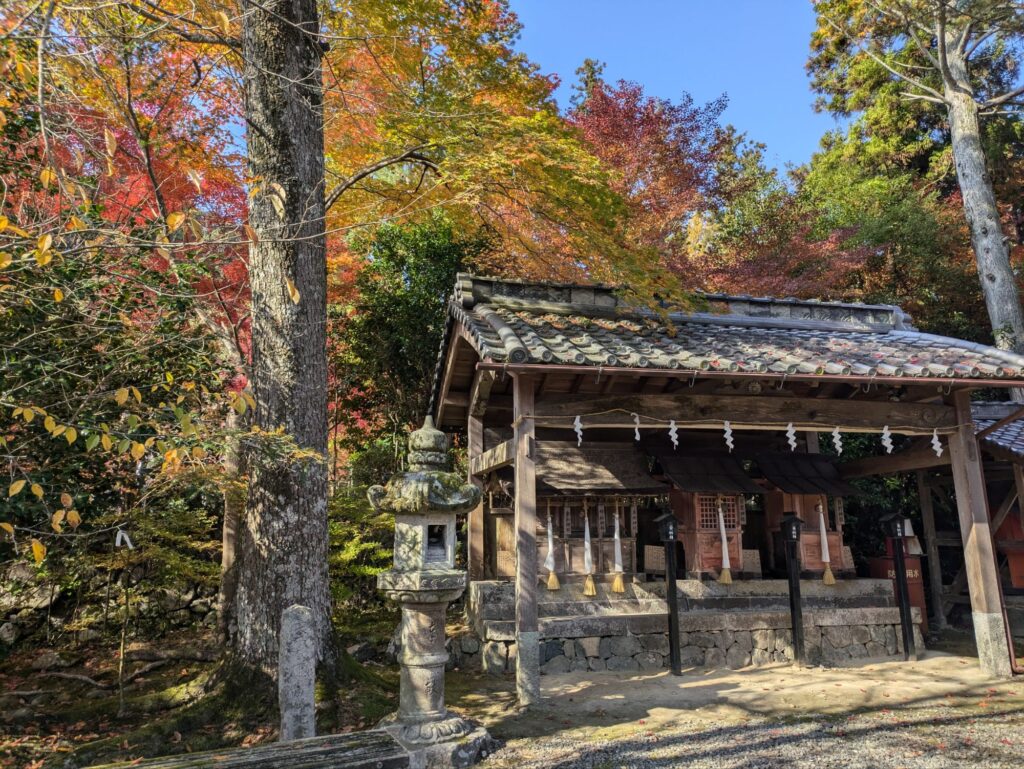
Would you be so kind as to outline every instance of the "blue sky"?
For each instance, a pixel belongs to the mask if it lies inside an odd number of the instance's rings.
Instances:
[[[730,101],[722,122],[730,123],[767,146],[766,160],[777,167],[806,162],[817,148],[821,134],[837,125],[832,117],[813,112],[814,97],[804,68],[815,18],[808,0],[559,0],[509,0],[523,25],[519,48],[541,67],[542,72],[558,74],[563,81],[557,99],[563,108],[567,105],[575,70],[586,56],[606,62],[605,79],[638,81],[652,95],[673,99],[688,91],[701,104],[725,93]]]

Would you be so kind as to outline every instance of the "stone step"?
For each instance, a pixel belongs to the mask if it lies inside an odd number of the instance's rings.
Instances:
[[[376,729],[352,734],[322,736],[243,748],[214,750],[148,760],[106,765],[95,769],[122,769],[141,767],[146,769],[407,769],[410,765],[409,754],[392,736],[383,730]]]

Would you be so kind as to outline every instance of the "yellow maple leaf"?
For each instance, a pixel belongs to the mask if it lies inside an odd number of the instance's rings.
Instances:
[[[175,212],[168,215],[166,221],[168,232],[174,232],[184,223],[186,216],[184,212]]]

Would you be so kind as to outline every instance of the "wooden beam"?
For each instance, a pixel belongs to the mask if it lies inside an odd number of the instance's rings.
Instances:
[[[937,457],[929,442],[925,441],[897,453],[878,455],[842,463],[838,466],[842,477],[846,479],[923,470],[950,464],[949,451],[944,451],[941,457]]]
[[[534,380],[529,374],[515,374],[514,387],[515,421],[515,457],[514,520],[516,535],[515,592],[515,638],[517,647],[516,670],[516,685],[518,702],[522,706],[532,705],[540,701],[540,641],[537,604],[538,556],[536,537],[536,468],[531,448],[534,441],[534,421],[531,416],[535,405]]]
[[[470,393],[469,404],[469,411],[471,416],[478,417],[484,417],[489,404],[490,393],[497,378],[497,372],[486,370],[478,370],[475,375]]]
[[[539,424],[546,426],[569,426],[576,415],[597,415],[583,417],[584,427],[633,427],[633,412],[649,419],[649,427],[661,429],[672,418],[682,425],[716,425],[727,419],[738,429],[781,429],[791,422],[798,430],[831,431],[836,425],[846,432],[876,432],[887,424],[893,433],[926,435],[937,429],[942,433],[951,433],[957,425],[953,409],[944,404],[916,404],[799,398],[772,395],[736,396],[688,394],[636,394],[588,398],[551,396],[538,403],[535,412]]]
[[[443,403],[447,406],[452,406],[462,408],[468,408],[470,401],[469,393],[452,391],[450,391],[445,395]]]
[[[977,435],[977,439],[980,440],[1003,427],[1024,417],[1024,408],[1020,408],[1009,415],[1000,419],[982,430]]]
[[[467,536],[468,570],[470,580],[480,580],[484,578],[485,557],[484,548],[485,502],[482,494],[480,503],[468,513],[467,524]],[[480,417],[470,415],[467,422],[467,451],[470,464],[482,454],[483,440],[483,423]],[[468,480],[482,490],[484,485],[482,480],[470,473]]]
[[[985,673],[993,677],[1008,678],[1012,676],[1010,658],[1011,650],[1008,646],[1000,596],[1000,585],[980,451],[975,436],[968,390],[953,393],[952,399],[958,424],[948,443],[955,485],[959,520],[964,547],[965,570],[971,600],[972,618],[980,666]]]
[[[476,456],[469,459],[469,469],[470,475],[480,477],[500,468],[514,464],[516,458],[515,439],[510,439]]]
[[[1018,515],[1021,523],[1024,524],[1024,468],[1020,464],[1014,463],[1012,468],[1014,479],[1014,484],[1018,497]]]
[[[1018,500],[1018,494],[1016,485],[1009,490],[992,519],[991,528],[994,537],[1003,523],[1006,519],[1013,506]]]
[[[449,343],[445,362],[444,373],[437,403],[436,423],[439,427],[445,424],[444,419],[444,412],[454,373],[456,359],[462,345],[466,343],[464,337],[454,331]]]
[[[934,517],[934,510],[932,492],[926,483],[926,474],[921,469],[916,472],[918,491],[923,523],[923,530],[928,560],[929,584],[932,602],[932,622],[936,629],[943,629],[947,627],[947,622],[943,602],[942,576],[939,547]]]

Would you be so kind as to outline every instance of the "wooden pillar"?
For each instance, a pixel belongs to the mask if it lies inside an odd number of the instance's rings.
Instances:
[[[957,430],[950,436],[949,447],[964,551],[965,565],[972,610],[972,618],[980,666],[985,673],[997,678],[1009,678],[1012,674],[1010,658],[1000,600],[999,577],[996,562],[982,464],[971,415],[969,391],[963,390],[954,393],[952,400],[956,410]]]
[[[536,474],[533,453],[534,433],[534,379],[526,374],[516,374],[514,382],[515,498],[514,517],[516,537],[515,621],[517,697],[520,705],[527,706],[540,701],[540,644],[537,607],[538,555],[536,536]]]
[[[807,453],[812,453],[816,454],[820,452],[819,436],[817,432],[805,432],[804,434],[806,443]]]
[[[467,541],[468,569],[470,582],[484,579],[485,574],[484,547],[484,530],[485,520],[484,497],[481,495],[481,502],[468,514],[467,525]],[[481,418],[470,414],[467,424],[468,459],[471,461],[483,453],[483,424]],[[478,487],[483,489],[483,481],[470,474],[469,481]]]
[[[942,577],[939,550],[935,524],[932,491],[926,483],[926,473],[922,470],[917,470],[916,475],[922,518],[924,535],[929,569],[929,584],[932,600],[933,616],[931,622],[936,629],[943,629],[947,627],[945,607],[943,601]]]

